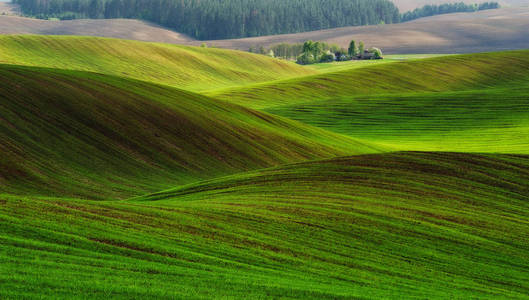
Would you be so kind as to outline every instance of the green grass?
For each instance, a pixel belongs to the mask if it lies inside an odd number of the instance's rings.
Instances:
[[[529,295],[529,51],[522,51],[427,58],[405,57],[408,61],[317,66],[311,69],[239,52],[82,37],[0,36],[0,61],[31,66],[0,65],[0,298],[101,299],[362,299],[405,298],[442,299],[492,298],[523,299]],[[206,91],[217,99],[174,88]],[[422,152],[389,152],[396,150],[418,150]],[[245,87],[211,90],[240,85]],[[325,74],[305,76],[316,71]]]
[[[325,100],[340,97],[362,95],[452,91],[498,87],[510,88],[520,85],[526,85],[529,77],[529,51],[511,51],[504,52],[458,55],[406,61],[382,64],[292,79],[252,85],[236,88],[207,92],[208,95],[246,106],[259,109]]]
[[[315,74],[315,72],[292,63],[246,52],[220,49],[182,46],[104,38],[69,36],[7,35],[0,35],[0,63],[74,70],[87,71],[132,78],[166,84],[187,90],[198,91],[230,87],[303,75]]]
[[[0,179],[0,191],[21,194],[90,197],[122,197],[161,189],[199,179],[308,159],[323,158],[355,153],[378,152],[378,148],[362,142],[299,123],[168,87],[127,79],[89,73],[16,66],[0,65]]]
[[[233,298],[361,299],[368,298],[526,298],[529,294],[529,157],[516,155],[490,155],[443,153],[396,153],[359,156],[303,163],[205,181],[131,200],[98,202],[63,199],[4,196],[0,198],[0,237],[1,243],[0,298],[82,298],[88,296],[93,299],[123,298],[192,299]]]
[[[481,152],[520,153],[529,154],[529,86],[525,84],[517,87],[463,91],[459,92],[417,93],[347,97],[276,107],[266,111],[339,133],[354,136],[368,141],[390,144],[402,150]]]

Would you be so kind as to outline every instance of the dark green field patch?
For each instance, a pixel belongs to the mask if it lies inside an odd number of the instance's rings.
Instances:
[[[529,233],[529,157],[516,155],[487,155],[452,153],[409,153],[367,155],[296,164],[201,182],[128,201],[95,202],[64,199],[4,196],[0,211],[0,255],[3,267],[0,272],[0,296],[58,297],[73,298],[88,295],[92,298],[277,298],[320,299],[383,298],[526,298],[529,293]]]
[[[91,198],[131,196],[205,178],[290,162],[358,153],[377,152],[377,148],[342,136],[286,119],[255,111],[172,88],[149,83],[89,73],[0,65],[0,183],[0,191],[18,194],[49,195],[59,196],[72,195]]]

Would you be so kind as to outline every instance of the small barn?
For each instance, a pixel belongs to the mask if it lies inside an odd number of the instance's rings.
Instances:
[[[362,55],[361,54],[359,58],[364,60],[368,60],[376,58],[375,57],[375,56],[374,52],[371,52],[367,50],[366,49]]]

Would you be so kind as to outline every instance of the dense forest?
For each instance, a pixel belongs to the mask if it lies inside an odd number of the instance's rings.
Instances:
[[[387,0],[228,0],[12,0],[20,5],[24,14],[40,18],[56,18],[63,19],[86,18],[136,18],[150,21],[186,34],[198,39],[224,39],[299,32],[348,26],[388,23],[397,23],[400,19],[400,13],[393,3]]]
[[[437,15],[443,14],[463,12],[473,12],[481,10],[492,9],[500,8],[498,2],[486,2],[479,4],[466,4],[461,2],[459,3],[453,3],[437,5],[426,5],[422,7],[406,13],[402,14],[401,19],[402,22],[410,21],[419,18]]]
[[[201,40],[236,38],[301,32],[340,27],[404,22],[427,16],[459,12],[469,12],[500,7],[497,2],[488,2],[477,4],[454,3],[437,5],[428,5],[402,14],[390,0],[12,0],[20,5],[24,15],[45,19],[52,18],[67,19],[90,18],[130,18],[147,20]]]

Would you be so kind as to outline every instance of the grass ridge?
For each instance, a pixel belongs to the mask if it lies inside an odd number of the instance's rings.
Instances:
[[[207,48],[135,41],[107,38],[75,36],[8,35],[0,35],[0,63],[83,71],[88,71],[137,79],[166,84],[183,89],[196,91],[241,85],[303,75],[313,74],[313,71],[294,64],[260,55],[240,51],[212,48]]]
[[[366,65],[365,67],[284,80],[216,91],[206,92],[210,96],[257,109],[265,109],[280,106],[298,104],[344,97],[350,97],[362,95],[384,95],[427,92],[441,92],[503,87],[507,88],[521,84],[525,85],[529,77],[529,50],[454,55],[372,65]]]

